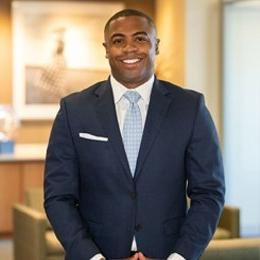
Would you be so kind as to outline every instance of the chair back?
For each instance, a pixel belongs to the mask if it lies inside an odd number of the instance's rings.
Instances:
[[[25,202],[24,200],[25,205],[43,213],[45,212],[44,210],[43,203],[44,199],[43,198],[43,189],[41,188],[30,188],[32,189],[28,189],[25,193]]]

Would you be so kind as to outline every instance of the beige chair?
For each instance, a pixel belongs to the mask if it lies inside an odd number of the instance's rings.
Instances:
[[[222,213],[219,224],[213,237],[213,239],[222,239],[239,238],[240,236],[240,211],[238,207],[225,206]]]
[[[64,251],[61,245],[57,239],[46,216],[44,212],[43,205],[43,193],[42,189],[32,189],[26,192],[25,197],[25,201],[24,205],[20,204],[14,205],[13,210],[14,234],[13,232],[14,244],[14,254],[15,260],[64,260]]]
[[[241,238],[239,239],[230,239],[216,240],[212,240],[209,244],[206,250],[202,256],[201,256],[200,260],[260,260],[260,238]]]

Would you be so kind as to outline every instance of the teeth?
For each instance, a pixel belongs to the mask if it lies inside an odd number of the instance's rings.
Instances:
[[[124,63],[131,64],[135,63],[141,60],[139,59],[126,59],[128,60],[123,60]]]

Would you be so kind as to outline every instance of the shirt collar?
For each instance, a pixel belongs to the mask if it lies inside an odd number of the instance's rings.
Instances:
[[[152,77],[147,81],[133,90],[138,92],[143,100],[144,100],[145,104],[148,105],[150,101],[150,97],[152,88],[154,81],[154,75],[152,75]],[[111,75],[110,77],[110,81],[113,93],[114,100],[115,104],[118,103],[126,91],[129,91],[129,89],[127,88],[119,82]]]

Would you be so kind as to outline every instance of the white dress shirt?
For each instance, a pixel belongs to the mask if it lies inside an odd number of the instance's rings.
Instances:
[[[123,125],[124,121],[130,102],[123,96],[125,92],[131,90],[127,88],[120,83],[111,75],[110,79],[113,95],[115,106],[117,118],[121,134],[122,134]],[[154,74],[148,81],[141,85],[136,88],[132,89],[134,91],[139,93],[141,97],[138,101],[138,105],[141,113],[142,123],[143,128],[145,123],[145,122],[149,104],[150,100],[151,92],[154,81]],[[183,257],[176,253],[170,255],[167,259],[170,260],[185,260]],[[138,251],[136,241],[134,236],[131,249],[133,251]],[[97,254],[89,260],[98,260],[103,257],[101,254]]]

